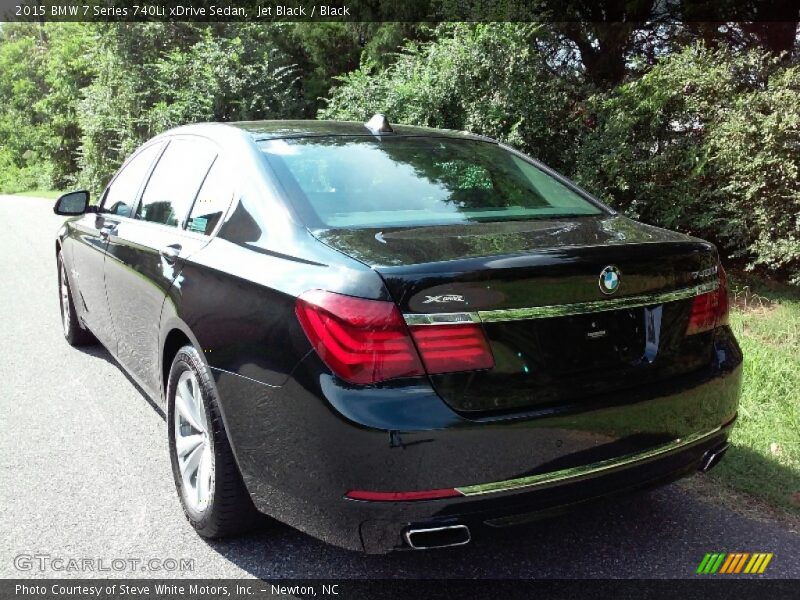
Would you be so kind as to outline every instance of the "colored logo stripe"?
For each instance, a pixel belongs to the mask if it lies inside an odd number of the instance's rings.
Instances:
[[[729,554],[719,573],[724,573],[731,574],[740,572],[744,565],[745,560],[749,557],[749,553],[735,553],[733,554]]]
[[[739,555],[734,553],[730,553],[725,560],[719,572],[722,573],[727,573],[731,572],[730,570],[734,564],[738,561]]]
[[[725,557],[725,554],[719,554],[715,553],[713,554],[706,554],[703,560],[697,570],[697,573],[706,574],[712,574],[716,573]]]
[[[754,555],[743,572],[747,573],[759,574],[764,572],[767,566],[773,557],[773,553],[760,553]]]
[[[706,553],[696,571],[697,574],[737,574],[741,573],[750,574],[762,574],[773,557],[772,553],[721,553]]]

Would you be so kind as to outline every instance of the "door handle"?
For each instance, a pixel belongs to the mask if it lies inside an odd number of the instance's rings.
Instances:
[[[170,264],[174,264],[177,259],[182,248],[181,244],[176,243],[166,246],[159,251],[160,255],[164,258],[166,262]]]
[[[116,224],[105,226],[99,230],[99,234],[101,238],[107,240],[111,234],[115,232],[116,228]]]

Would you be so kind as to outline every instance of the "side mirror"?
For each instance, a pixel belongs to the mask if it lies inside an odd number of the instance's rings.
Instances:
[[[54,213],[58,215],[67,216],[76,216],[81,215],[89,211],[89,203],[90,195],[88,191],[84,190],[67,193],[59,197],[54,206]]]

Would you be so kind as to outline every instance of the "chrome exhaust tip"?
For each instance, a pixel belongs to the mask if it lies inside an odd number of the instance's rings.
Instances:
[[[421,550],[450,547],[459,546],[467,544],[471,541],[470,529],[465,525],[459,524],[457,525],[429,528],[411,528],[407,530],[404,535],[406,541],[409,547],[416,550]]]
[[[704,473],[710,470],[719,463],[729,448],[729,444],[725,443],[724,444],[706,452],[702,459],[698,470]]]

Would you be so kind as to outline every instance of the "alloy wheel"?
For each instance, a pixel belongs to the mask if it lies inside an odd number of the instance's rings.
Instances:
[[[174,425],[175,429],[175,450],[180,474],[183,481],[184,494],[187,504],[197,512],[203,512],[208,506],[214,479],[214,464],[207,417],[201,389],[195,373],[187,370],[180,375],[176,388],[175,395]]]

